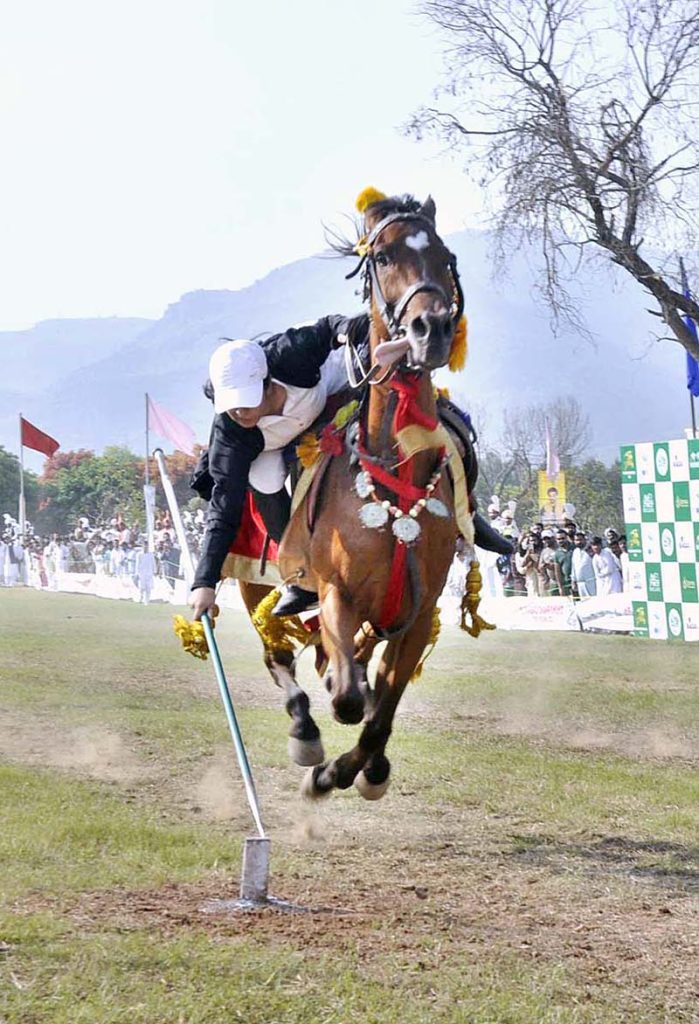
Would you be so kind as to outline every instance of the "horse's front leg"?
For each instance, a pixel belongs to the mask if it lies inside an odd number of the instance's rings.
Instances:
[[[324,795],[334,788],[346,789],[354,783],[364,799],[375,800],[383,796],[389,785],[390,763],[385,755],[385,749],[391,734],[393,718],[403,693],[423,654],[432,627],[432,609],[420,615],[407,635],[387,644],[377,671],[373,708],[366,720],[356,745],[353,749],[325,764],[315,767],[307,774],[302,787],[304,795],[313,799]]]
[[[321,591],[321,630],[323,645],[329,657],[329,667],[326,679],[330,693],[335,718],[343,724],[358,724],[364,718],[367,693],[366,676],[366,666],[355,661],[355,635],[360,624],[359,617],[350,600],[343,596],[337,586],[327,585]]]

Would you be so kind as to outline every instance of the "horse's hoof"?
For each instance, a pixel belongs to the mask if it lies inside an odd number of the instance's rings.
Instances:
[[[376,801],[382,798],[385,794],[390,784],[390,775],[382,782],[378,784],[374,784],[368,781],[363,770],[359,772],[354,781],[354,785],[364,799],[370,801]]]
[[[332,710],[333,716],[338,723],[345,725],[355,725],[359,724],[364,720],[365,714],[365,703],[363,697],[349,697],[347,698],[342,698],[332,702]]]
[[[315,766],[320,764],[324,761],[325,757],[323,745],[320,739],[309,741],[304,741],[294,737],[290,736],[288,740],[288,753],[291,760],[297,765],[303,767]]]
[[[311,767],[305,774],[300,787],[301,796],[305,799],[311,801],[317,801],[328,797],[331,793],[331,789],[322,789],[318,787],[317,780],[322,766]]]

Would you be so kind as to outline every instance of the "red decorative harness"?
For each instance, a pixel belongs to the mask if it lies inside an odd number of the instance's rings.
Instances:
[[[430,490],[413,484],[414,457],[405,458],[397,466],[397,476],[361,455],[369,455],[360,442],[360,466],[373,480],[397,496],[397,507],[405,514],[418,500],[429,498]],[[438,421],[420,409],[417,403],[420,381],[420,376],[403,374],[392,377],[389,386],[399,395],[393,421],[393,435],[408,426],[417,425],[431,431],[437,429]],[[398,617],[405,593],[407,544],[397,538],[394,547],[390,576],[379,619],[378,626],[381,630],[388,630]],[[444,457],[445,451],[442,447],[439,453],[440,460]]]

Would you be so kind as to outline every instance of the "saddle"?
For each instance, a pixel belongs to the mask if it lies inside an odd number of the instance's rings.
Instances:
[[[239,531],[223,566],[222,576],[275,586],[288,577],[296,575],[299,566],[305,564],[305,553],[317,519],[325,476],[333,457],[344,451],[344,439],[340,440],[335,429],[339,422],[342,429],[358,413],[359,404],[354,397],[355,393],[349,388],[330,397],[323,411],[302,438],[290,445],[285,453],[292,489],[292,516],[284,536],[284,556],[282,564],[278,566],[278,546],[267,534],[264,522],[255,504],[253,493],[248,492]],[[475,435],[468,419],[449,399],[440,395],[437,404],[439,418],[447,434],[453,460],[449,470],[455,491],[460,490],[461,524],[473,507],[472,496],[478,474],[477,459],[473,443]],[[202,451],[189,484],[205,500],[210,499],[213,482],[208,469],[208,453]],[[465,481],[465,487],[458,485],[457,476]],[[473,534],[467,523],[461,530]]]
[[[299,455],[292,501],[292,517],[284,535],[279,567],[283,579],[296,578],[296,582],[313,589],[312,576],[308,567],[306,556],[321,504],[325,476],[333,457],[342,454],[346,446],[352,449],[353,424],[358,418],[359,406],[356,401],[344,406],[339,401],[328,410],[302,439],[297,448]],[[451,457],[448,469],[454,494],[457,527],[469,543],[473,543],[472,502],[471,497],[478,473],[477,459],[473,443],[474,434],[467,419],[447,398],[441,397],[437,407],[446,447]],[[344,440],[346,429],[350,430],[349,441]],[[344,392],[342,397],[351,398],[352,392]],[[340,408],[331,419],[331,414],[338,404]],[[297,475],[302,466],[303,472]]]

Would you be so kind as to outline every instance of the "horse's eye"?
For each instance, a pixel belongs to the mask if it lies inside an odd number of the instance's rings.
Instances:
[[[380,252],[375,255],[375,262],[377,266],[381,267],[385,267],[389,265],[390,260],[388,256],[385,252]]]

